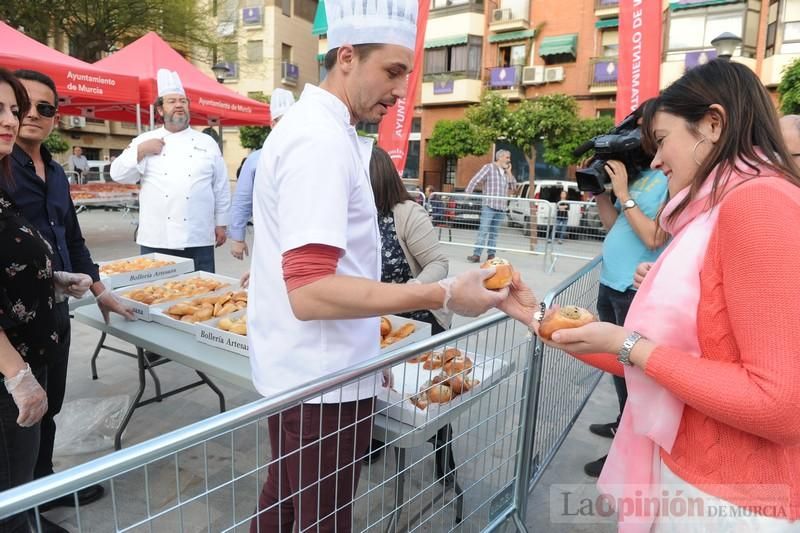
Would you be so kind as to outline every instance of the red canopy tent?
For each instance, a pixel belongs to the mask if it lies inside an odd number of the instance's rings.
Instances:
[[[11,70],[22,69],[37,70],[51,77],[56,85],[60,100],[60,112],[69,115],[82,115],[93,117],[108,118],[102,115],[114,113],[126,108],[133,114],[139,101],[138,80],[132,76],[105,70],[100,67],[86,63],[49,47],[0,22],[0,66]]]
[[[245,97],[227,88],[198,69],[172,48],[154,32],[149,33],[111,55],[95,63],[95,67],[114,72],[135,74],[139,79],[139,91],[143,121],[150,120],[151,107],[157,97],[156,73],[161,67],[178,72],[187,95],[191,101],[191,122],[195,125],[262,126],[270,123],[269,105]],[[136,121],[135,115],[128,115],[124,117],[117,116],[116,120]]]

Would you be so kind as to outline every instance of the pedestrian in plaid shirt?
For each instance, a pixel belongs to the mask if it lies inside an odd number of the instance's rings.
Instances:
[[[473,254],[467,257],[467,261],[474,263],[480,262],[484,242],[487,249],[487,260],[494,259],[498,227],[506,211],[508,201],[500,197],[512,196],[516,191],[517,183],[512,173],[511,162],[511,153],[507,150],[498,150],[495,155],[495,162],[484,165],[470,181],[465,191],[467,194],[471,194],[477,185],[482,184],[482,190],[484,198],[480,216],[480,224]]]

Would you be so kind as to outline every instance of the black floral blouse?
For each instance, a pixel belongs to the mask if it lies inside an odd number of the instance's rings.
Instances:
[[[384,216],[379,214],[378,221],[381,238],[382,256],[382,266],[381,281],[385,283],[394,283],[403,284],[408,282],[413,276],[397,236],[395,223],[392,214]],[[402,313],[398,315],[438,326],[438,322],[430,311],[423,310],[406,313]]]
[[[53,250],[47,241],[21,215],[6,193],[0,190],[0,326],[23,359],[33,367],[43,365],[47,355],[58,342],[55,320],[52,262]]]

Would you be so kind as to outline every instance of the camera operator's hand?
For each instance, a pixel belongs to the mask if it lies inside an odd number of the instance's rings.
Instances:
[[[624,202],[630,198],[628,186],[628,176],[625,166],[622,162],[615,160],[610,160],[605,164],[605,169],[611,179],[613,191],[615,195],[620,202]]]

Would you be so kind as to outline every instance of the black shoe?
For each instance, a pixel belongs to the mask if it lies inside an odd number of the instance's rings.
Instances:
[[[585,464],[584,467],[584,471],[587,475],[591,477],[598,478],[600,475],[604,466],[607,456],[604,456],[596,460]]]
[[[495,258],[495,254],[490,254],[488,255],[487,256],[487,261],[490,261],[494,259]]]
[[[591,424],[589,427],[590,432],[594,434],[599,436],[613,439],[615,435],[618,428],[618,422],[612,422],[614,423],[600,424]]]
[[[41,526],[41,533],[69,533],[69,531],[61,526],[51,521],[44,516],[40,516]],[[38,531],[34,517],[34,530]]]
[[[480,256],[476,255],[471,255],[466,258],[468,262],[472,263],[476,263],[480,262]]]
[[[363,464],[368,465],[376,462],[380,458],[382,453],[385,446],[382,441],[373,439],[370,446],[370,452],[362,460]]]
[[[78,491],[78,502],[81,507],[88,505],[102,498],[105,491],[103,486],[99,484],[94,484]],[[38,507],[41,513],[57,507],[73,507],[75,504],[74,494],[69,494],[44,503]]]

